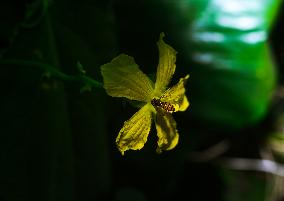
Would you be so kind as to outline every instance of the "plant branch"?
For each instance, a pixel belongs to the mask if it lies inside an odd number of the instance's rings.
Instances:
[[[101,82],[97,81],[94,79],[83,74],[75,75],[68,75],[64,73],[63,73],[56,68],[48,64],[43,63],[34,61],[18,60],[0,60],[0,64],[3,65],[8,65],[23,66],[40,69],[44,72],[45,72],[47,76],[53,77],[60,80],[68,82],[80,82],[92,88],[96,88],[100,89],[104,87],[103,86]]]

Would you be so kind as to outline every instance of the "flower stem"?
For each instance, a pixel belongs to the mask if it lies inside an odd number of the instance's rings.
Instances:
[[[0,60],[0,65],[9,65],[22,66],[40,69],[44,71],[48,76],[53,77],[60,80],[68,82],[80,82],[90,87],[95,88],[102,89],[103,87],[102,83],[92,78],[85,75],[80,75],[82,74],[76,75],[68,75],[64,73],[63,73],[56,68],[48,64],[34,61],[18,60]]]

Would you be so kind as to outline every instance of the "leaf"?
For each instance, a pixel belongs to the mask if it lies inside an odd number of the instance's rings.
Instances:
[[[183,45],[184,49],[191,53],[192,64],[191,81],[192,90],[191,91],[192,115],[198,120],[217,128],[224,128],[237,129],[255,123],[261,119],[266,113],[272,97],[276,82],[276,74],[274,66],[267,42],[269,31],[280,1],[276,0],[272,1],[266,1],[261,3],[257,0],[250,1],[238,0],[226,1],[210,0],[203,13],[195,18],[192,23],[191,27],[192,33],[186,37],[190,42],[188,47]]]

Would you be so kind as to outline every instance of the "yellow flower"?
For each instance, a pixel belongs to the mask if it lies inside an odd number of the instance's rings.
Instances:
[[[175,71],[176,65],[175,66],[177,52],[163,41],[164,33],[161,33],[159,40],[157,43],[159,51],[159,63],[158,65],[155,85],[140,69],[132,57],[122,54],[113,59],[111,62],[101,66],[101,70],[104,83],[104,87],[108,95],[115,97],[124,97],[133,100],[142,102],[143,104],[140,110],[133,115],[129,120],[125,122],[116,139],[116,143],[119,150],[122,154],[129,149],[138,150],[142,148],[146,142],[151,126],[153,119],[155,122],[158,139],[157,153],[163,150],[171,150],[177,145],[179,137],[176,127],[176,123],[172,116],[172,112],[184,111],[188,108],[189,103],[185,94],[185,85],[186,81],[189,77],[189,74],[180,79],[178,83],[169,89],[167,87]]]

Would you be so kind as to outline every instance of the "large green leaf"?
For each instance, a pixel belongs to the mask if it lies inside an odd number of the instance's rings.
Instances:
[[[255,122],[262,118],[265,114],[269,105],[275,86],[276,75],[275,70],[267,41],[269,34],[269,30],[272,24],[278,5],[280,1],[276,0],[267,1],[255,0],[251,1],[237,0],[228,1],[210,0],[204,10],[193,21],[188,36],[188,45],[183,47],[188,50],[193,61],[192,72],[192,112],[193,116],[207,123],[223,127],[235,128],[239,128]]]

